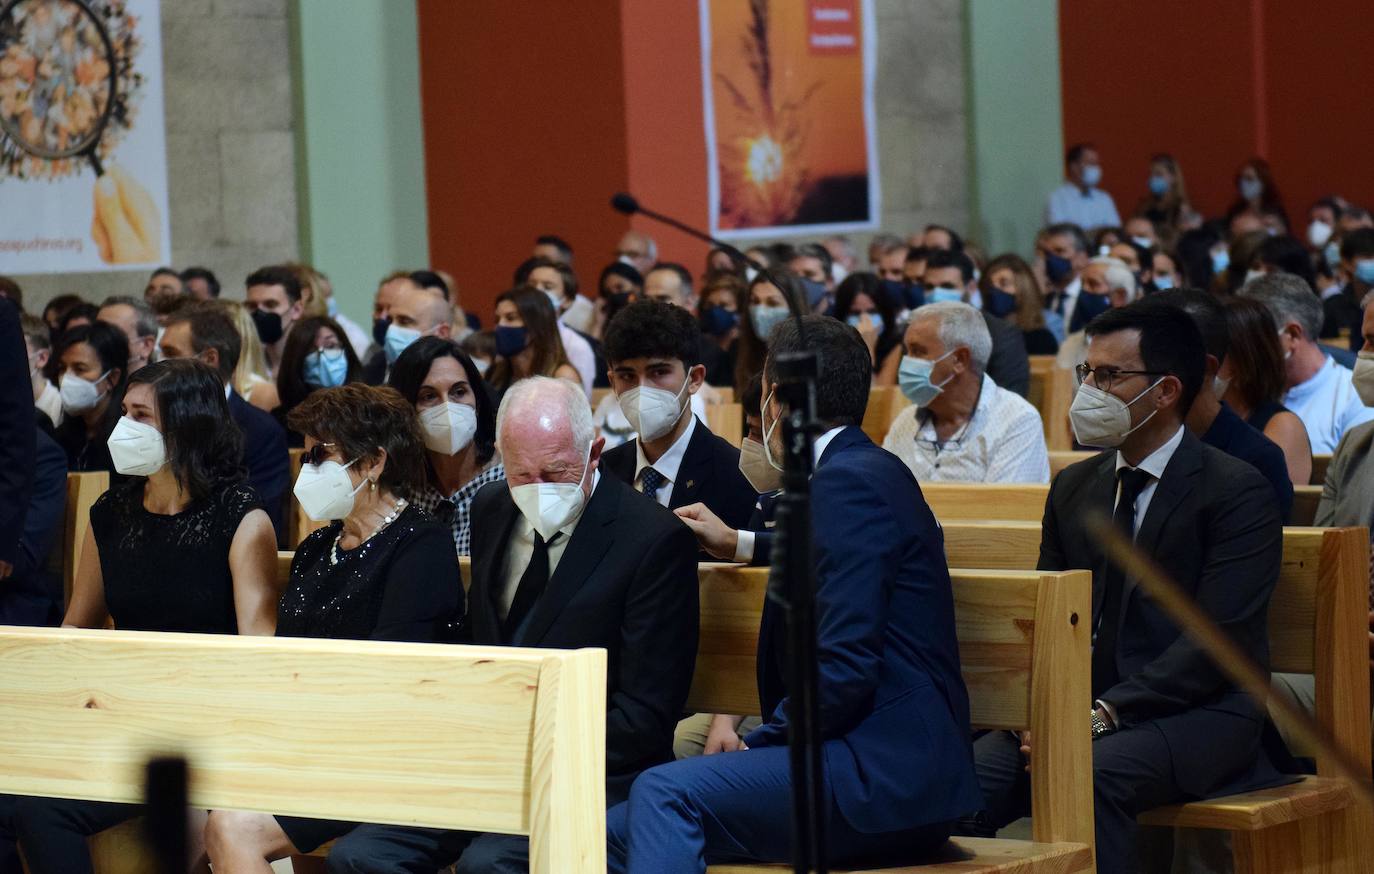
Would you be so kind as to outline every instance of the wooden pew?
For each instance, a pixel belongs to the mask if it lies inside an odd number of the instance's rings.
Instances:
[[[533,872],[604,873],[605,652],[133,632],[0,628],[0,709],[15,729],[0,733],[0,793],[135,802],[143,793],[143,765],[149,756],[175,751],[190,761],[190,803],[198,808],[251,810],[348,820],[530,835]]]
[[[876,386],[871,388],[861,428],[872,441],[881,446],[892,423],[901,410],[910,404],[897,386]]]
[[[1049,452],[1050,472],[1051,481],[1064,469],[1078,462],[1091,458],[1098,453],[1091,451],[1057,450]]]
[[[294,550],[308,534],[319,528],[327,526],[328,522],[317,522],[309,518],[300,506],[299,502],[295,499],[293,491],[287,490],[287,509],[284,523],[287,530],[286,545]],[[303,463],[304,449],[300,448],[288,449],[291,482],[293,486],[299,475]]]
[[[64,597],[64,605],[70,602],[75,576],[78,569],[86,533],[90,526],[90,510],[95,501],[109,489],[110,476],[107,471],[93,472],[72,472],[67,474],[62,546],[62,573]]]
[[[928,864],[883,870],[894,873],[949,874],[969,872],[1072,872],[1092,870],[1093,819],[1090,774],[1091,746],[1080,703],[1090,698],[1089,628],[1091,581],[1088,571],[1054,574],[971,571],[952,571],[962,672],[968,691],[974,728],[1031,730],[1036,740],[1036,767],[1031,773],[1033,841],[955,838],[945,856]],[[701,566],[701,631],[698,658],[687,709],[699,712],[751,713],[759,708],[754,666],[759,622],[767,581],[767,570],[720,565]],[[751,874],[791,870],[790,865],[711,865],[710,874]]]
[[[1073,440],[1068,421],[1068,413],[1076,387],[1076,381],[1071,370],[1056,367],[1056,356],[1050,355],[1029,355],[1031,381],[1028,399],[1041,413],[1047,447],[1052,451],[1072,450]]]
[[[706,409],[706,425],[715,434],[737,448],[741,445],[744,434],[744,413],[742,404],[732,403],[709,404]]]
[[[1315,454],[1312,456],[1313,462],[1310,484],[1320,487],[1324,484],[1326,473],[1332,458],[1331,454]]]

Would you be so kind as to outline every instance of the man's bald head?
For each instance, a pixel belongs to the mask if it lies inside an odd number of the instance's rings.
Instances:
[[[429,291],[412,286],[401,290],[396,294],[390,307],[390,316],[393,324],[403,328],[414,328],[424,335],[432,335],[446,338],[451,335],[452,319],[451,305],[441,297]]]
[[[580,386],[570,381],[546,377],[531,377],[515,383],[502,400],[497,421],[497,445],[504,460],[508,485],[515,486],[536,483],[581,483],[585,494],[590,495],[593,480],[589,474],[597,467],[604,439],[596,437],[589,404]]]
[[[658,261],[658,252],[656,243],[651,237],[638,231],[630,230],[623,235],[618,246],[617,255],[622,259],[627,261],[642,274],[647,274]]]

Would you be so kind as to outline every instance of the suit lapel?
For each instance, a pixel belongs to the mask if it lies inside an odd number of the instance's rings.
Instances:
[[[680,465],[669,503],[671,509],[687,506],[700,500],[699,496],[711,472],[712,452],[709,430],[698,420]]]
[[[523,646],[538,646],[565,606],[591,575],[613,542],[615,522],[621,497],[620,490],[631,488],[613,477],[602,476],[543,594],[536,603],[514,643]]]
[[[1102,452],[1097,461],[1098,466],[1095,474],[1091,477],[1076,516],[1088,513],[1104,513],[1109,521],[1114,511],[1117,485],[1115,471],[1117,452]],[[1093,611],[1093,628],[1097,627],[1104,598],[1104,590],[1107,567],[1105,553],[1096,541],[1087,543],[1088,554],[1092,555],[1093,587],[1092,599]],[[1076,526],[1080,536],[1087,537],[1081,526]]]
[[[493,509],[491,525],[496,536],[484,539],[481,545],[481,553],[473,556],[471,589],[468,602],[472,616],[473,642],[480,644],[499,644],[503,642],[497,603],[503,590],[508,549],[519,512],[506,489]]]
[[[607,453],[603,456],[607,462],[607,468],[605,472],[621,480],[632,487],[635,479],[638,455],[638,438],[635,437],[618,447],[616,451]]]
[[[1166,521],[1174,515],[1180,505],[1193,490],[1196,478],[1201,469],[1202,451],[1200,442],[1185,430],[1183,438],[1170,460],[1150,500],[1149,506],[1135,539],[1136,545],[1148,555],[1158,555],[1160,541]],[[1127,576],[1124,597],[1129,598],[1136,585],[1135,578]],[[1126,611],[1122,609],[1121,614],[1124,620]]]

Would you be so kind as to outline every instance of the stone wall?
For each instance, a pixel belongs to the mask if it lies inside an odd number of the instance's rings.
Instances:
[[[218,274],[226,297],[242,298],[244,277],[258,266],[297,257],[298,223],[291,46],[286,0],[163,0],[161,5],[172,256],[177,269],[192,265],[207,266]],[[37,313],[52,296],[72,291],[95,303],[112,294],[141,294],[147,278],[147,271],[15,276],[25,291],[25,309]]]

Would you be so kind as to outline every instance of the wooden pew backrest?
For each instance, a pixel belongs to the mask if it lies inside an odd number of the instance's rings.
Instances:
[[[741,445],[744,434],[744,414],[742,405],[735,403],[717,403],[706,406],[706,425],[715,434],[737,448]]]
[[[95,501],[109,489],[110,477],[109,472],[72,472],[67,474],[66,487],[66,499],[62,540],[64,605],[69,603],[86,533],[90,526],[90,510]]]

